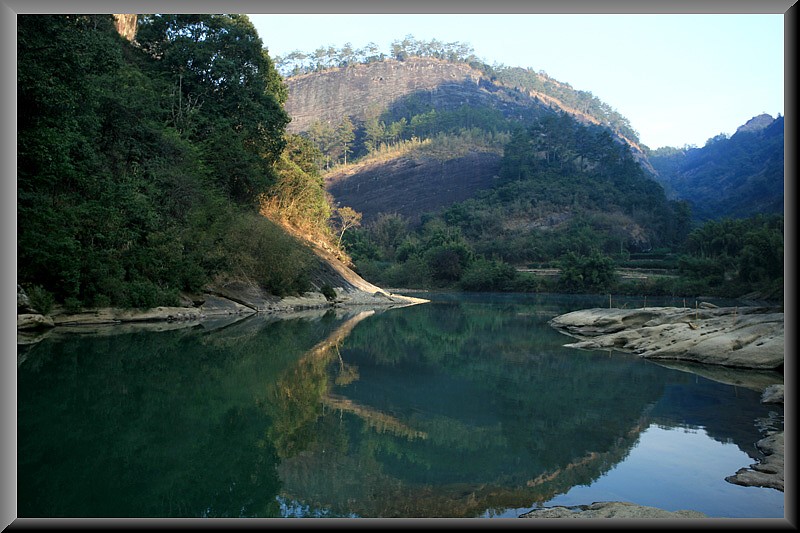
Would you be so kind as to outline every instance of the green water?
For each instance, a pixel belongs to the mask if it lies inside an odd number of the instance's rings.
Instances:
[[[53,336],[22,350],[18,372],[18,516],[23,517],[478,517],[515,516],[540,504],[584,504],[616,498],[668,509],[691,508],[717,517],[783,517],[783,493],[773,489],[738,487],[723,479],[755,461],[763,428],[783,428],[783,407],[761,405],[758,386],[727,385],[714,376],[669,368],[620,353],[576,351],[562,346],[571,340],[551,328],[546,321],[565,311],[608,304],[601,298],[542,295],[441,295],[430,295],[430,304],[383,311],[319,313],[288,321],[256,316],[215,330],[210,325],[175,331]],[[742,379],[758,382],[783,382],[781,374],[747,372]]]

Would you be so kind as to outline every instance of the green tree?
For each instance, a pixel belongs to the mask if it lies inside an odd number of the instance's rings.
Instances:
[[[336,129],[335,134],[338,143],[344,158],[344,164],[347,165],[347,155],[352,152],[351,144],[355,138],[354,130],[354,126],[349,116],[345,116]]]
[[[612,286],[616,278],[614,261],[595,250],[590,256],[581,256],[573,252],[567,253],[559,262],[561,270],[559,284],[560,289],[569,292],[589,292],[604,291]]]
[[[283,132],[289,118],[282,106],[287,96],[286,89],[252,24],[246,15],[198,15],[160,14],[142,16],[137,35],[137,41],[142,50],[155,60],[152,65],[179,88],[180,101],[193,102],[202,107],[202,117],[198,119],[188,137],[202,144],[206,160],[222,187],[233,200],[252,203],[274,180],[273,165],[279,158],[284,146]]]

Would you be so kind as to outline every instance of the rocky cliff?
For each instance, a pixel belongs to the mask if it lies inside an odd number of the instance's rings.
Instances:
[[[554,96],[535,91],[507,85],[468,64],[431,58],[411,57],[402,61],[391,59],[295,76],[287,79],[288,97],[284,107],[292,119],[287,129],[294,133],[306,132],[317,122],[334,128],[347,116],[356,127],[356,143],[364,134],[364,124],[368,119],[377,117],[386,124],[433,110],[439,113],[473,108],[485,120],[495,120],[490,127],[477,118],[473,126],[496,135],[498,127],[510,129],[515,122],[526,123],[556,112],[565,112],[584,124],[599,124],[597,119],[566,104]],[[328,189],[336,201],[363,213],[365,223],[381,213],[399,213],[413,220],[422,214],[473,197],[478,190],[490,187],[499,172],[503,141],[494,140],[494,150],[483,150],[478,147],[445,157],[431,158],[415,150],[377,162],[335,169],[326,176]],[[652,169],[637,143],[615,134],[620,143],[627,143],[647,171]],[[498,114],[507,121],[503,127],[496,124]]]
[[[454,63],[436,59],[412,57],[404,61],[388,59],[383,61],[327,70],[322,72],[307,74],[286,79],[289,95],[284,107],[293,119],[287,128],[294,133],[306,131],[311,123],[318,121],[336,124],[347,115],[355,122],[362,122],[370,111],[377,110],[382,112],[411,96],[438,109],[452,109],[465,105],[486,105],[499,106],[511,112],[515,106],[519,108],[530,106],[532,102],[528,101],[512,91],[495,85],[479,71],[464,63]]]

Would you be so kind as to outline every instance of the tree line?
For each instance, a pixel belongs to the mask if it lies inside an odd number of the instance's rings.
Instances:
[[[470,44],[459,42],[444,42],[434,39],[428,41],[415,39],[412,35],[407,35],[403,38],[392,41],[388,53],[382,52],[379,46],[372,41],[362,48],[355,48],[349,42],[338,48],[331,45],[319,47],[312,52],[293,51],[283,56],[275,56],[277,70],[284,76],[294,76],[336,68],[344,68],[348,66],[382,61],[388,58],[403,61],[411,57],[428,57],[446,60],[453,62],[464,62],[468,63],[478,61]]]

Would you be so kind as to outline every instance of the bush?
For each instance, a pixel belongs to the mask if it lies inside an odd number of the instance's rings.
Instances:
[[[460,282],[460,286],[463,290],[472,291],[497,291],[508,290],[512,285],[516,276],[516,270],[510,265],[500,260],[490,260],[483,258],[478,258],[469,264],[461,278]]]
[[[616,281],[615,265],[612,259],[595,251],[586,257],[570,252],[564,256],[560,262],[561,273],[559,283],[560,289],[566,292],[590,292],[605,291],[614,285]]]
[[[47,315],[51,310],[55,300],[53,295],[48,291],[39,285],[28,287],[27,293],[31,306],[34,309],[43,315]]]
[[[327,301],[333,301],[337,298],[337,294],[332,286],[328,284],[324,284],[320,289],[320,291],[325,297]]]

